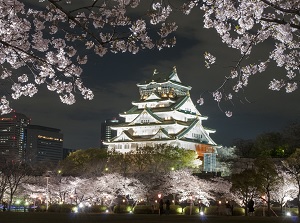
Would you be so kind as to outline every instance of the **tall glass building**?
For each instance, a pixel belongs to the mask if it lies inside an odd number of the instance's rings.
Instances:
[[[27,163],[48,162],[54,162],[56,163],[63,159],[63,135],[60,129],[36,125],[28,125],[25,130],[26,144],[26,154],[25,158]]]
[[[24,161],[25,157],[25,129],[30,123],[30,119],[23,114],[18,113],[14,112],[4,115],[0,115],[0,162],[13,160],[16,161]]]

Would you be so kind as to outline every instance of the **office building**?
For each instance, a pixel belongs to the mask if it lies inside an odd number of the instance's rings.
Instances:
[[[23,114],[17,113],[12,111],[11,113],[0,116],[0,162],[13,161],[24,161],[25,157],[25,129],[30,123],[30,119]]]
[[[119,119],[115,118],[110,119],[106,119],[105,121],[101,123],[101,148],[107,148],[107,146],[102,142],[108,141],[117,135],[117,131],[114,130],[110,127],[116,125],[117,125],[124,122],[123,120]]]
[[[26,163],[51,162],[57,163],[63,159],[63,134],[59,131],[62,131],[59,129],[36,125],[28,125],[25,130],[26,142]]]

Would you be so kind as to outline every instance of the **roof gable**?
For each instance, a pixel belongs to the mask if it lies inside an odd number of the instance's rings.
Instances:
[[[163,121],[163,120],[152,112],[149,108],[145,108],[130,124],[129,122],[129,125],[140,124],[157,123],[162,123]]]
[[[161,128],[160,128],[156,134],[152,137],[150,138],[153,139],[170,139],[172,138],[165,129]]]
[[[153,100],[159,100],[162,98],[160,97],[155,93],[153,91],[149,97],[147,97],[146,101]]]
[[[197,117],[189,127],[185,129],[177,135],[177,138],[180,139],[186,138],[193,139],[198,139],[199,141],[207,143],[212,145],[216,145],[216,144],[211,138],[209,135],[208,131],[205,130],[201,124],[200,120]]]
[[[195,106],[191,99],[189,95],[187,95],[184,97],[175,104],[173,108],[177,110],[187,111],[191,113],[193,113],[197,115],[201,115],[200,113]]]
[[[174,66],[173,71],[169,77],[169,80],[181,83],[181,81],[178,76],[177,74],[176,67],[175,68]]]
[[[111,140],[112,142],[125,141],[133,141],[132,137],[131,136],[127,131],[123,131],[121,134],[115,137]]]

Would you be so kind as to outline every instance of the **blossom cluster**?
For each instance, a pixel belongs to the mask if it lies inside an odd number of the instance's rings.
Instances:
[[[286,73],[282,78],[270,80],[269,89],[277,91],[284,88],[287,93],[294,92],[298,87],[297,77],[300,67],[300,43],[299,38],[300,20],[299,10],[300,4],[298,0],[283,1],[279,0],[241,0],[237,1],[227,0],[187,0],[180,3],[179,7],[175,6],[171,1],[159,0],[152,1],[146,13],[140,16],[132,11],[142,5],[141,0],[116,0],[112,1],[96,0],[87,0],[78,5],[71,1],[41,0],[30,6],[18,0],[0,0],[0,61],[1,71],[0,78],[6,82],[5,86],[10,85],[10,93],[2,89],[5,100],[17,99],[23,96],[32,96],[37,93],[40,85],[46,85],[49,90],[56,92],[63,103],[70,104],[75,103],[77,91],[86,99],[91,100],[94,96],[92,90],[84,86],[81,78],[83,71],[82,67],[88,63],[88,50],[102,57],[109,53],[123,53],[127,52],[135,54],[144,49],[162,49],[174,46],[177,40],[173,34],[178,28],[176,21],[171,15],[179,9],[183,14],[188,15],[197,7],[204,13],[203,18],[204,28],[216,30],[222,42],[231,48],[236,49],[240,52],[241,58],[231,72],[229,76],[225,75],[225,82],[215,91],[214,98],[219,103],[230,98],[220,95],[221,89],[228,91],[227,86],[233,83],[227,95],[237,94],[242,89],[248,86],[249,80],[253,75],[265,71],[271,62],[284,69]],[[271,42],[273,47],[267,55],[256,63],[247,64],[245,58],[251,56],[252,49],[265,42]],[[206,51],[205,56],[205,65],[208,69],[217,59]],[[1,113],[10,112],[9,103],[2,101],[0,109]],[[79,49],[84,49],[82,53]]]
[[[128,12],[128,8],[135,8],[140,4],[140,0],[92,1],[87,1],[75,9],[66,5],[74,6],[72,1],[40,0],[37,6],[33,5],[29,6],[17,0],[0,0],[0,61],[1,71],[0,78],[6,82],[5,86],[10,86],[10,91],[4,90],[0,109],[1,113],[8,113],[11,109],[8,103],[10,99],[19,99],[22,95],[31,97],[37,93],[41,85],[46,85],[48,90],[56,92],[62,102],[70,105],[76,102],[76,96],[79,92],[86,100],[92,100],[94,96],[92,90],[86,87],[82,81],[83,65],[88,63],[88,50],[102,57],[108,53],[120,53],[129,52],[136,55],[141,49],[161,49],[174,46],[176,42],[174,36],[169,36],[178,28],[175,22],[165,22],[172,10],[170,5],[164,6],[158,3],[153,3],[153,10],[147,18],[138,18]],[[148,25],[158,25],[158,30],[154,39],[148,32]],[[85,49],[84,54],[77,49]],[[17,69],[22,69],[22,73],[20,73]]]
[[[262,72],[266,70],[268,64],[272,61],[276,63],[278,67],[283,67],[287,75],[279,80],[275,79],[270,81],[269,89],[278,91],[284,88],[287,93],[291,93],[298,88],[298,84],[296,80],[300,67],[300,62],[299,58],[300,52],[300,43],[298,34],[300,27],[299,10],[300,6],[300,2],[295,0],[288,1],[272,0],[242,0],[238,1],[224,0],[204,0],[200,8],[204,13],[204,28],[211,29],[215,29],[221,38],[222,42],[231,48],[239,50],[241,54],[241,58],[223,84],[220,88],[224,88],[231,83],[235,83],[232,86],[233,93],[237,93],[242,89],[248,86],[249,78],[254,75]],[[256,64],[246,64],[245,58],[252,53],[253,48],[268,41],[274,43],[274,47],[265,58],[259,58],[259,61],[264,61]],[[205,65],[209,68],[210,64],[208,59]],[[220,98],[213,95],[218,102],[220,102]]]

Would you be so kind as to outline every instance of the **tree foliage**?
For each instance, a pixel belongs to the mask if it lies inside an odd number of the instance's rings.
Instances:
[[[262,158],[258,158],[254,161],[255,169],[255,170],[257,174],[257,178],[260,183],[260,187],[259,187],[261,195],[261,197],[265,196],[264,202],[265,200],[267,204],[267,215],[270,216],[271,214],[271,204],[272,200],[271,197],[271,193],[277,189],[278,182],[282,182],[281,181],[280,177],[277,171],[276,164],[275,164],[273,159],[264,157],[260,157]]]
[[[241,203],[245,210],[245,215],[247,215],[248,214],[247,205],[250,200],[254,198],[259,196],[258,194],[261,188],[261,184],[260,179],[258,175],[254,169],[246,169],[239,172],[241,173],[232,174],[231,179],[232,186],[231,187],[231,191],[238,196],[241,201]]]
[[[83,176],[96,176],[100,175],[104,172],[107,165],[107,162],[109,154],[108,154],[107,150],[103,149],[89,148],[91,149],[82,150],[78,150],[74,152],[71,153],[67,158],[60,162],[60,168],[62,172],[64,175]]]
[[[260,157],[261,156],[277,158],[285,158],[291,155],[296,149],[300,147],[300,125],[297,121],[289,124],[279,132],[270,132],[259,134],[254,140],[248,139],[236,139],[233,143],[236,147],[236,154],[241,157],[252,158]]]
[[[104,173],[111,173],[116,172],[124,175],[128,174],[135,175],[140,174],[159,173],[163,174],[168,172],[172,169],[199,168],[200,163],[197,160],[196,152],[191,150],[185,150],[181,148],[164,145],[159,145],[152,147],[148,146],[148,147],[137,148],[136,150],[125,153],[121,153],[113,151],[108,151],[104,149],[95,149],[79,150],[70,154],[67,158],[60,163],[60,167],[64,175],[83,176],[100,176]]]
[[[257,156],[278,157],[282,157],[286,156],[285,151],[285,143],[282,134],[278,132],[272,132],[268,133],[263,133],[256,137],[255,141],[254,148],[257,154]]]
[[[8,163],[2,164],[0,171],[1,173],[0,178],[1,176],[1,182],[0,186],[1,186],[0,190],[1,194],[1,199],[3,199],[5,191],[6,192],[7,192],[9,196],[8,197],[8,209],[10,210],[13,200],[14,196],[16,192],[19,188],[22,183],[26,182],[26,181],[32,173],[32,169],[27,165],[23,163],[19,162],[6,162]]]

